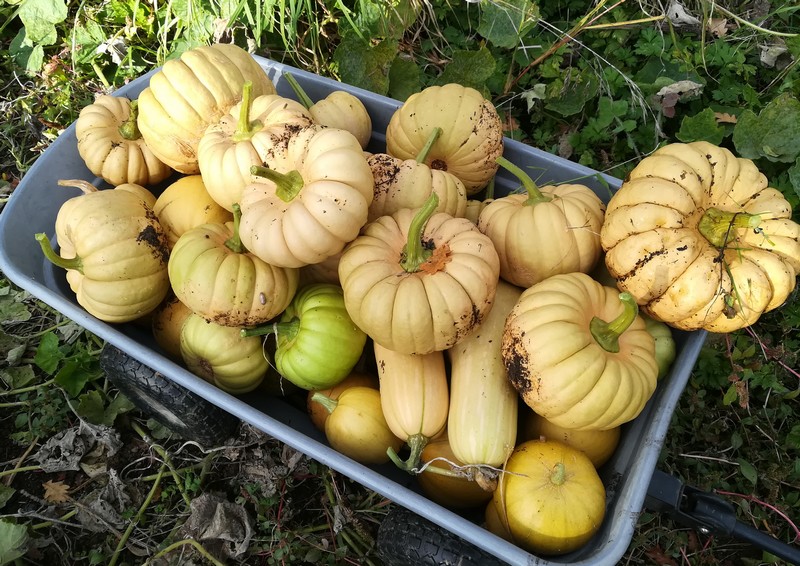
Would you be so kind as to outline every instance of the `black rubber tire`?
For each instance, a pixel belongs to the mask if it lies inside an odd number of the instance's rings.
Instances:
[[[376,543],[378,553],[385,566],[465,566],[469,565],[482,566],[503,566],[504,562],[443,528],[400,506],[394,505],[384,519],[378,531]]]
[[[111,344],[106,344],[100,357],[100,365],[113,385],[123,394],[143,413],[186,440],[192,440],[206,447],[219,446],[236,433],[240,420],[231,414],[181,386]]]

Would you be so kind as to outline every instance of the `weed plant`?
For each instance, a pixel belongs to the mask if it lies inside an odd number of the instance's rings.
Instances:
[[[258,54],[402,100],[427,85],[457,82],[479,89],[500,111],[507,136],[619,178],[662,143],[707,140],[753,160],[798,211],[800,191],[800,7],[795,2],[684,0],[570,0],[536,3],[529,0],[458,1],[342,0],[180,2],[15,0],[0,4],[0,208],[35,160],[97,94],[109,92],[196,45],[230,40]],[[102,341],[5,280],[0,281],[0,564],[176,564],[229,562],[247,564],[379,564],[373,537],[391,502],[246,426],[228,446],[202,447],[173,436],[141,414],[108,383],[97,363]],[[785,543],[796,543],[800,533],[800,441],[798,352],[800,348],[800,303],[795,292],[783,307],[765,316],[750,329],[708,338],[675,413],[658,467],[701,489],[715,490],[733,504],[739,519]],[[623,560],[625,564],[779,564],[776,558],[740,541],[708,536],[645,511]],[[91,431],[95,453],[79,466],[46,470],[36,459],[48,442],[69,431]],[[202,545],[196,529],[212,508],[240,529]]]

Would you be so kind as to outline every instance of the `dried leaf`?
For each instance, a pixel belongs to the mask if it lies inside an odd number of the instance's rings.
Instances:
[[[241,557],[247,550],[253,533],[251,520],[244,507],[233,503],[213,494],[205,493],[192,501],[190,506],[191,512],[189,517],[180,532],[182,537],[191,537],[201,542],[206,549],[216,557],[225,559]]]
[[[727,25],[728,23],[726,18],[710,18],[707,23],[707,30],[714,36],[718,38],[722,37],[727,34],[728,29]]]
[[[70,498],[68,494],[70,486],[61,481],[55,481],[49,480],[42,485],[44,489],[44,493],[43,497],[45,501],[57,504],[63,503],[69,500]]]
[[[690,14],[679,0],[672,0],[669,5],[665,14],[672,24],[677,27],[684,26],[697,26],[701,24],[700,19]]]
[[[714,115],[717,123],[726,123],[735,124],[738,120],[736,116],[728,113],[715,112]]]
[[[430,257],[423,263],[419,267],[420,270],[427,274],[432,275],[444,269],[444,267],[451,259],[450,247],[443,243],[442,245],[435,247]]]

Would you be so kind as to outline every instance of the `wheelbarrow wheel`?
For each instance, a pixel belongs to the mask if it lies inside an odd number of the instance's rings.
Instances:
[[[376,543],[378,553],[386,566],[434,566],[453,565],[500,566],[504,563],[494,556],[471,544],[439,526],[400,506],[394,506],[385,517],[378,531]]]
[[[236,433],[240,420],[229,413],[179,385],[153,369],[110,344],[106,344],[100,357],[100,364],[111,383],[143,413],[186,440],[192,440],[204,446],[216,446],[222,444]]]

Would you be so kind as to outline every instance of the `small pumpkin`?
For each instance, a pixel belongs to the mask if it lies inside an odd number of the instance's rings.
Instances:
[[[261,340],[257,337],[242,337],[238,328],[223,326],[207,320],[196,313],[191,313],[185,320],[181,328],[180,341],[181,356],[187,368],[195,374],[226,392],[236,395],[253,391],[260,385],[268,371],[270,361],[263,350]]]
[[[299,275],[296,269],[272,266],[245,249],[238,236],[240,212],[235,205],[233,223],[210,223],[201,225],[182,234],[171,252],[168,264],[170,282],[175,295],[194,312],[221,325],[237,327],[258,325],[268,322],[284,311],[294,296],[297,289]]]
[[[351,387],[358,386],[370,387],[375,389],[379,388],[378,378],[373,375],[357,371],[353,371],[343,380],[332,387],[320,390],[318,391],[324,396],[334,400],[338,399],[342,392]],[[321,405],[313,400],[314,395],[317,391],[309,390],[306,397],[307,410],[314,426],[323,432],[325,428],[325,422],[330,412]]]
[[[492,491],[488,491],[482,488],[477,482],[470,478],[470,470],[453,454],[446,432],[444,434],[428,442],[423,449],[420,458],[420,466],[421,472],[415,476],[425,494],[433,501],[451,509],[470,509],[487,503],[492,497]]]
[[[276,153],[267,167],[254,167],[254,174],[262,178],[244,187],[241,203],[242,214],[241,239],[246,248],[266,262],[276,266],[297,267],[321,262],[342,251],[345,245],[356,237],[367,220],[368,209],[373,197],[374,180],[363,152],[355,137],[347,131],[319,126],[311,126],[294,135],[289,141],[284,151]]]
[[[173,172],[171,168],[156,157],[145,142],[137,128],[138,102],[121,96],[101,95],[93,103],[83,107],[75,124],[78,152],[91,172],[113,186],[129,183],[144,185],[154,185],[164,180]]]
[[[411,95],[393,114],[386,129],[386,146],[388,154],[401,159],[414,159],[419,154],[435,128],[442,128],[442,135],[424,162],[433,169],[448,171],[462,181],[469,196],[481,191],[494,176],[498,167],[495,159],[503,153],[503,132],[501,120],[493,104],[477,90],[454,83],[438,86],[431,86]]]
[[[499,259],[491,241],[468,220],[434,212],[438,203],[438,196],[433,192],[420,210],[402,209],[390,216],[384,216],[367,225],[361,235],[348,245],[339,261],[339,274],[347,308],[353,321],[381,346],[405,354],[422,354],[449,349],[481,322],[491,308],[499,276]]]
[[[263,95],[252,98],[252,83],[246,82],[243,88],[243,98],[215,123],[211,124],[200,139],[198,147],[198,165],[207,190],[214,201],[227,210],[232,211],[233,204],[240,202],[243,189],[251,180],[250,167],[270,163],[274,152],[283,150],[293,134],[313,123],[312,117],[300,103],[276,94]]]
[[[347,377],[361,357],[366,341],[366,334],[352,322],[345,307],[342,289],[337,285],[319,283],[300,288],[283,312],[279,322],[260,327],[242,330],[242,335],[276,334],[275,367],[281,375],[302,389],[311,390],[325,389],[334,386]]]
[[[313,393],[313,401],[322,405],[330,412],[325,422],[325,436],[333,448],[358,462],[368,464],[381,464],[390,461],[387,453],[390,449],[394,451],[401,449],[402,441],[394,435],[388,426],[382,412],[380,394],[378,390],[370,387],[354,386],[343,391],[338,399],[332,399],[319,392]]]
[[[329,127],[346,130],[353,134],[359,142],[362,148],[366,149],[372,136],[372,121],[368,111],[362,101],[356,96],[344,90],[333,90],[324,98],[313,102],[291,73],[287,72],[281,75],[287,80],[302,104],[310,113],[315,123]]]
[[[462,182],[449,172],[430,168],[424,161],[428,153],[441,133],[441,129],[435,128],[428,142],[415,159],[400,159],[384,153],[373,154],[367,158],[375,180],[375,195],[369,210],[369,222],[379,217],[391,214],[402,208],[420,208],[431,193],[436,193],[439,201],[436,211],[459,217],[465,216],[467,200],[466,190]]]
[[[780,306],[794,289],[800,268],[800,225],[793,221],[791,206],[781,192],[768,186],[768,181],[751,160],[736,157],[730,150],[705,142],[699,141],[686,144],[676,143],[661,147],[637,165],[610,200],[601,235],[606,264],[618,287],[632,295],[645,313],[675,328],[725,333],[751,325],[763,314]]]
[[[593,464],[583,452],[559,442],[548,440],[532,440],[520,444],[508,459],[491,503],[500,526],[499,536],[509,535],[515,544],[533,553],[544,555],[560,555],[577,550],[586,544],[599,529],[605,516],[606,497],[605,488]],[[491,520],[486,522],[490,526],[496,523]]]
[[[558,441],[577,449],[586,454],[597,469],[605,464],[614,453],[619,443],[621,432],[621,426],[603,430],[586,430],[582,431],[564,428],[553,423],[531,410],[521,412],[520,425],[520,432],[521,442],[543,438]]]
[[[602,254],[599,235],[604,216],[605,207],[600,198],[587,186],[575,184],[552,185],[539,188],[521,168],[501,157],[498,162],[511,171],[522,181],[525,192],[494,199],[480,213],[477,227],[493,241],[500,258],[500,277],[520,287],[526,288],[552,275],[577,271],[587,273],[593,269]]]
[[[602,430],[616,427],[637,417],[655,390],[658,370],[655,355],[655,344],[631,296],[601,284],[582,272],[552,276],[524,291],[506,320],[501,350],[508,376],[527,405],[539,414],[561,427],[579,430]]]
[[[181,178],[170,184],[157,198],[153,208],[159,222],[167,235],[169,247],[172,249],[180,236],[188,230],[207,223],[225,223],[233,220],[233,215],[214,201],[208,193],[200,175],[190,175]]]
[[[182,361],[180,349],[180,335],[183,324],[192,311],[177,298],[172,292],[162,302],[153,312],[150,322],[152,334],[157,343],[167,354],[170,358],[176,361]]]
[[[210,124],[216,123],[232,106],[241,100],[244,84],[250,80],[253,85],[253,95],[257,96],[276,93],[274,85],[258,62],[245,50],[233,44],[216,43],[187,50],[178,58],[169,60],[149,80],[148,86],[139,95],[139,113],[137,124],[145,142],[159,159],[177,171],[187,174],[196,174],[200,172],[197,160],[197,151],[200,139]]]
[[[159,305],[170,289],[167,271],[168,251],[166,237],[152,210],[136,191],[124,190],[100,190],[96,189],[66,201],[59,210],[56,221],[56,232],[63,255],[54,251],[47,236],[41,232],[36,235],[45,257],[55,265],[67,270],[66,278],[80,305],[89,313],[101,320],[113,323],[133,321],[149,313]]]

